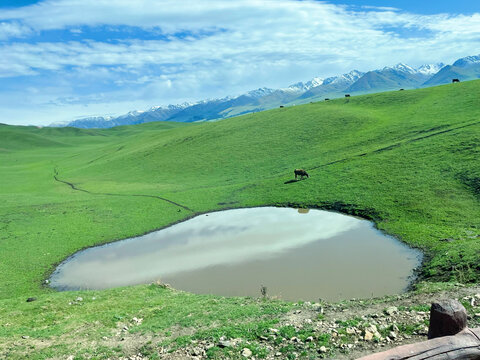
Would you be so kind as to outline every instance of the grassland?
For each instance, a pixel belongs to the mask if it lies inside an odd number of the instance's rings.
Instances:
[[[427,257],[420,274],[425,281],[477,283],[480,275],[480,81],[473,81],[421,90],[384,93],[282,108],[211,123],[191,124],[155,123],[102,130],[91,130],[0,126],[0,340],[0,356],[47,358],[77,351],[66,341],[49,346],[15,344],[15,339],[25,334],[39,341],[81,333],[86,342],[110,334],[125,317],[132,316],[145,305],[145,336],[153,332],[196,328],[212,325],[216,330],[240,320],[244,326],[270,326],[279,315],[289,310],[292,305],[280,301],[264,302],[253,299],[228,299],[210,296],[200,296],[144,286],[82,294],[83,297],[105,299],[80,307],[68,305],[77,295],[55,292],[44,286],[44,281],[58,263],[79,249],[144,233],[204,212],[226,208],[266,205],[328,208],[373,219],[379,228],[424,251]],[[99,345],[78,350],[78,356],[101,358],[123,353]],[[312,178],[290,184],[294,168],[307,168]],[[23,302],[29,295],[40,299],[31,306]]]

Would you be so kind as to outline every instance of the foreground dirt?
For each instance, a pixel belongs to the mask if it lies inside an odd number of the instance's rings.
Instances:
[[[450,290],[422,293],[412,293],[372,300],[353,300],[335,304],[327,303],[308,303],[297,304],[296,308],[283,316],[275,328],[270,329],[270,334],[261,337],[254,341],[241,339],[222,339],[215,343],[208,340],[195,340],[189,345],[176,349],[164,347],[157,354],[159,358],[172,360],[187,359],[225,358],[256,359],[260,358],[271,359],[312,359],[316,358],[335,359],[354,359],[369,354],[386,350],[398,346],[427,340],[430,302],[447,298],[460,300],[465,306],[469,315],[469,327],[476,327],[480,326],[480,286],[470,287],[455,285]],[[148,358],[139,352],[123,359],[139,360]],[[267,350],[259,356],[252,353],[251,348]],[[212,349],[223,348],[222,352],[212,353]],[[290,336],[283,330],[287,329],[295,336]],[[135,342],[134,338],[124,340]]]
[[[190,359],[320,359],[356,359],[365,355],[386,350],[397,346],[427,340],[430,303],[442,299],[457,299],[464,304],[469,315],[468,322],[470,327],[480,327],[480,286],[466,286],[452,284],[448,290],[414,292],[377,299],[344,301],[339,303],[298,303],[287,313],[259,320],[278,319],[275,325],[260,333],[253,332],[244,338],[229,338],[213,324],[201,329],[176,326],[170,328],[168,336],[147,332],[141,333],[133,330],[142,323],[142,318],[125,319],[111,335],[96,339],[86,336],[84,329],[77,329],[78,333],[74,336],[66,335],[62,338],[57,337],[41,340],[24,337],[13,342],[3,343],[0,338],[0,354],[7,354],[14,349],[18,359],[19,349],[24,348],[25,359],[41,349],[53,348],[63,345],[70,349],[73,353],[61,356],[52,354],[51,359],[117,359],[126,360],[165,359],[171,360]],[[95,355],[95,351],[89,353],[86,349],[121,349],[114,355],[102,352]],[[210,329],[223,337],[214,338]],[[209,335],[200,335],[210,331]]]

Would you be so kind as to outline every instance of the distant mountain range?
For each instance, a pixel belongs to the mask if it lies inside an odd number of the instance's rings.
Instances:
[[[101,116],[84,118],[65,123],[52,124],[51,126],[68,126],[80,128],[107,128],[123,125],[130,125],[156,121],[190,122],[216,120],[274,108],[283,105],[292,105],[322,100],[326,98],[336,98],[348,93],[356,95],[368,93],[404,89],[411,89],[438,85],[450,83],[454,77],[462,81],[480,78],[480,55],[466,57],[458,60],[451,65],[437,64],[428,64],[415,68],[402,63],[389,67],[364,73],[354,70],[349,73],[324,79],[316,77],[309,81],[293,84],[286,88],[280,89],[260,88],[239,96],[200,101],[196,103],[186,103],[178,105],[170,105],[166,107],[154,107],[146,111],[132,111],[124,115],[116,117]]]

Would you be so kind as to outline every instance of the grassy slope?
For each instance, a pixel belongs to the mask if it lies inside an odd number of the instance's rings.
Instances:
[[[164,226],[197,213],[225,208],[271,204],[327,207],[375,219],[378,227],[401,238],[406,242],[424,249],[431,257],[424,267],[424,274],[435,280],[477,281],[480,270],[478,263],[480,226],[479,180],[480,108],[480,82],[475,81],[427,89],[355,97],[268,111],[212,123],[184,126],[156,123],[105,130],[45,129],[0,126],[0,288],[0,309],[15,309],[15,304],[26,296],[35,295],[52,304],[62,304],[72,295],[55,293],[41,286],[54,265],[80,248],[139,234]],[[136,302],[150,291],[148,287],[136,287],[122,290],[125,296],[114,298],[119,290],[101,291],[102,297],[109,298],[109,311],[102,305],[96,309],[112,316],[112,307],[136,309]],[[306,181],[286,184],[298,166],[308,169],[312,177]],[[27,316],[16,328],[0,331],[6,337],[21,334],[32,318]],[[159,199],[131,195],[150,195],[163,197],[188,207],[190,211]],[[59,178],[94,194],[73,190],[70,186],[54,180],[55,168]],[[89,321],[88,315],[76,314],[76,322]],[[38,320],[40,328],[53,320],[47,317]],[[230,310],[217,313],[229,319]],[[174,312],[183,311],[179,301]],[[66,324],[57,331],[68,331]]]

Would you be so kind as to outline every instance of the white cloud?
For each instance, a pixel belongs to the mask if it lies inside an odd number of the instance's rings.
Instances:
[[[0,22],[0,40],[6,40],[13,37],[19,38],[20,37],[25,37],[31,34],[33,30],[29,27],[25,25],[20,24],[19,22],[14,21],[12,22]]]
[[[119,95],[133,108],[149,99],[152,105],[236,94],[263,86],[278,87],[317,76],[329,76],[355,69],[369,70],[400,62],[416,65],[426,62],[451,62],[462,56],[478,53],[480,33],[480,15],[420,15],[397,11],[393,8],[366,8],[355,11],[348,7],[313,1],[278,0],[274,1],[246,0],[238,1],[202,0],[163,0],[48,0],[36,5],[0,12],[0,40],[10,37],[25,37],[32,33],[41,35],[43,31],[64,29],[75,35],[75,41],[61,42],[0,41],[0,77],[7,78],[18,76],[33,78],[52,74],[51,78],[62,83],[51,94],[50,103],[62,103],[55,100],[60,97],[89,102],[99,90],[93,84],[90,94],[79,94],[75,84],[68,82],[81,82],[88,93],[88,80],[112,89],[101,89],[105,103]],[[85,29],[96,31],[95,26],[128,26],[165,34],[165,40],[127,39],[111,42],[106,39],[86,40]],[[402,34],[402,29],[416,31],[413,39]]]
[[[363,5],[365,6],[361,6],[361,8],[371,10],[389,11],[401,11],[401,9],[393,7],[385,7],[373,6]]]

